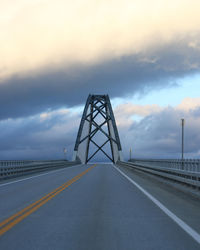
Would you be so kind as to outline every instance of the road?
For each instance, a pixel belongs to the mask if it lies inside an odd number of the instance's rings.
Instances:
[[[148,249],[157,250],[167,249],[174,250],[195,250],[200,249],[200,244],[177,224],[137,187],[134,185],[111,164],[97,164],[95,165],[81,165],[37,175],[4,182],[0,186],[0,249],[5,250],[31,249],[43,250],[47,249],[84,250],[144,250]]]

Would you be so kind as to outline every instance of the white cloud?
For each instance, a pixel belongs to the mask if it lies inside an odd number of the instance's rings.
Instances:
[[[139,117],[143,118],[152,114],[156,115],[154,114],[161,112],[166,109],[166,107],[162,107],[157,104],[147,105],[137,105],[133,103],[129,102],[130,103],[123,103],[116,106],[114,110],[115,115],[117,118],[117,124],[121,126],[124,125],[124,126],[128,126],[133,123],[134,119],[134,117]],[[200,97],[193,98],[187,97],[181,101],[181,103],[174,107],[174,110],[176,110],[179,112],[187,112],[192,111],[200,107]]]
[[[63,108],[63,109],[56,110],[52,111],[44,112],[39,115],[41,121],[46,121],[44,120],[52,119],[52,117],[56,115],[59,116],[64,116],[68,114],[70,114],[70,109]]]
[[[75,63],[89,64],[103,60],[107,58],[117,58],[124,55],[144,53],[144,59],[154,63],[156,59],[149,58],[145,53],[152,47],[157,47],[157,45],[167,44],[174,40],[178,37],[184,39],[188,34],[192,37],[188,42],[188,46],[199,50],[199,40],[194,41],[193,36],[199,33],[200,21],[199,8],[200,10],[200,2],[197,0],[154,0],[150,1],[146,0],[100,0],[77,0],[73,1],[65,0],[40,0],[36,1],[30,0],[22,0],[14,1],[9,0],[0,2],[0,27],[1,31],[0,38],[0,53],[1,57],[0,68],[0,78],[8,77],[16,73],[24,74],[33,71],[39,71],[49,67],[52,68],[61,67],[65,70]]]
[[[144,117],[151,114],[151,113],[155,113],[161,111],[162,109],[162,108],[155,104],[156,105],[136,105],[132,103],[125,103],[117,106],[116,107],[114,111],[115,115],[117,118],[117,125],[125,127],[130,126],[133,122],[134,118],[139,116],[140,117]]]
[[[200,107],[200,97],[194,98],[186,97],[188,98],[183,99],[183,100],[177,107],[177,109],[183,110],[187,111],[196,109],[196,108]]]
[[[136,105],[132,103],[127,103],[119,105],[115,108],[115,113],[130,115],[134,115],[134,114],[142,116],[145,116],[151,114],[151,113],[160,111],[163,108],[159,107],[160,106],[156,104],[150,105]]]

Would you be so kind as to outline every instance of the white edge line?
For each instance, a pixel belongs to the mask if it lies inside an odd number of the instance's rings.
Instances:
[[[57,172],[62,171],[67,169],[65,168],[61,168],[63,169],[54,170],[50,170],[50,172],[45,173],[37,175],[31,176],[32,177],[24,178],[19,180],[13,181],[6,183],[0,184],[0,187],[8,185],[15,183],[24,181],[35,178],[45,175],[46,175]],[[75,166],[71,165],[74,167],[77,167],[83,164],[78,164],[80,165],[73,165]]]
[[[138,184],[134,181],[118,168],[117,167],[113,165],[116,170],[120,173],[128,180],[134,185],[142,192],[156,205],[167,215],[176,223],[187,233],[197,242],[200,244],[200,234],[198,233],[183,221],[167,208],[160,202],[144,189]]]

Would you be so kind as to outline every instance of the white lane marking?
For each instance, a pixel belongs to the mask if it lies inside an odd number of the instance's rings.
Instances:
[[[120,173],[128,180],[134,185],[142,192],[156,205],[167,215],[176,223],[187,233],[196,241],[200,244],[200,234],[198,233],[183,221],[173,213],[160,202],[144,189],[138,184],[129,177],[123,172],[115,166],[113,165],[116,170]]]
[[[24,178],[19,180],[13,181],[6,183],[0,184],[0,187],[8,185],[15,183],[24,181],[35,178],[45,175],[46,175],[57,172],[62,171],[67,169],[65,168],[61,168],[63,169],[53,170],[49,172],[37,175],[32,176],[27,178]],[[77,167],[83,164],[81,164],[77,165],[73,166],[73,167]]]

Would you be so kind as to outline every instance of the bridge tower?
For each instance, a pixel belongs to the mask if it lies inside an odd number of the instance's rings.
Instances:
[[[80,160],[83,164],[87,163],[100,151],[110,160],[115,164],[118,160],[122,160],[122,150],[118,132],[110,100],[108,95],[89,95],[86,102],[82,117],[80,124],[74,149],[73,160]],[[101,137],[103,137],[103,142],[99,145],[97,141],[98,137],[97,134],[101,134]],[[106,144],[110,144],[110,156],[104,149]],[[91,155],[90,148],[92,144],[94,149],[95,147],[95,151]]]

